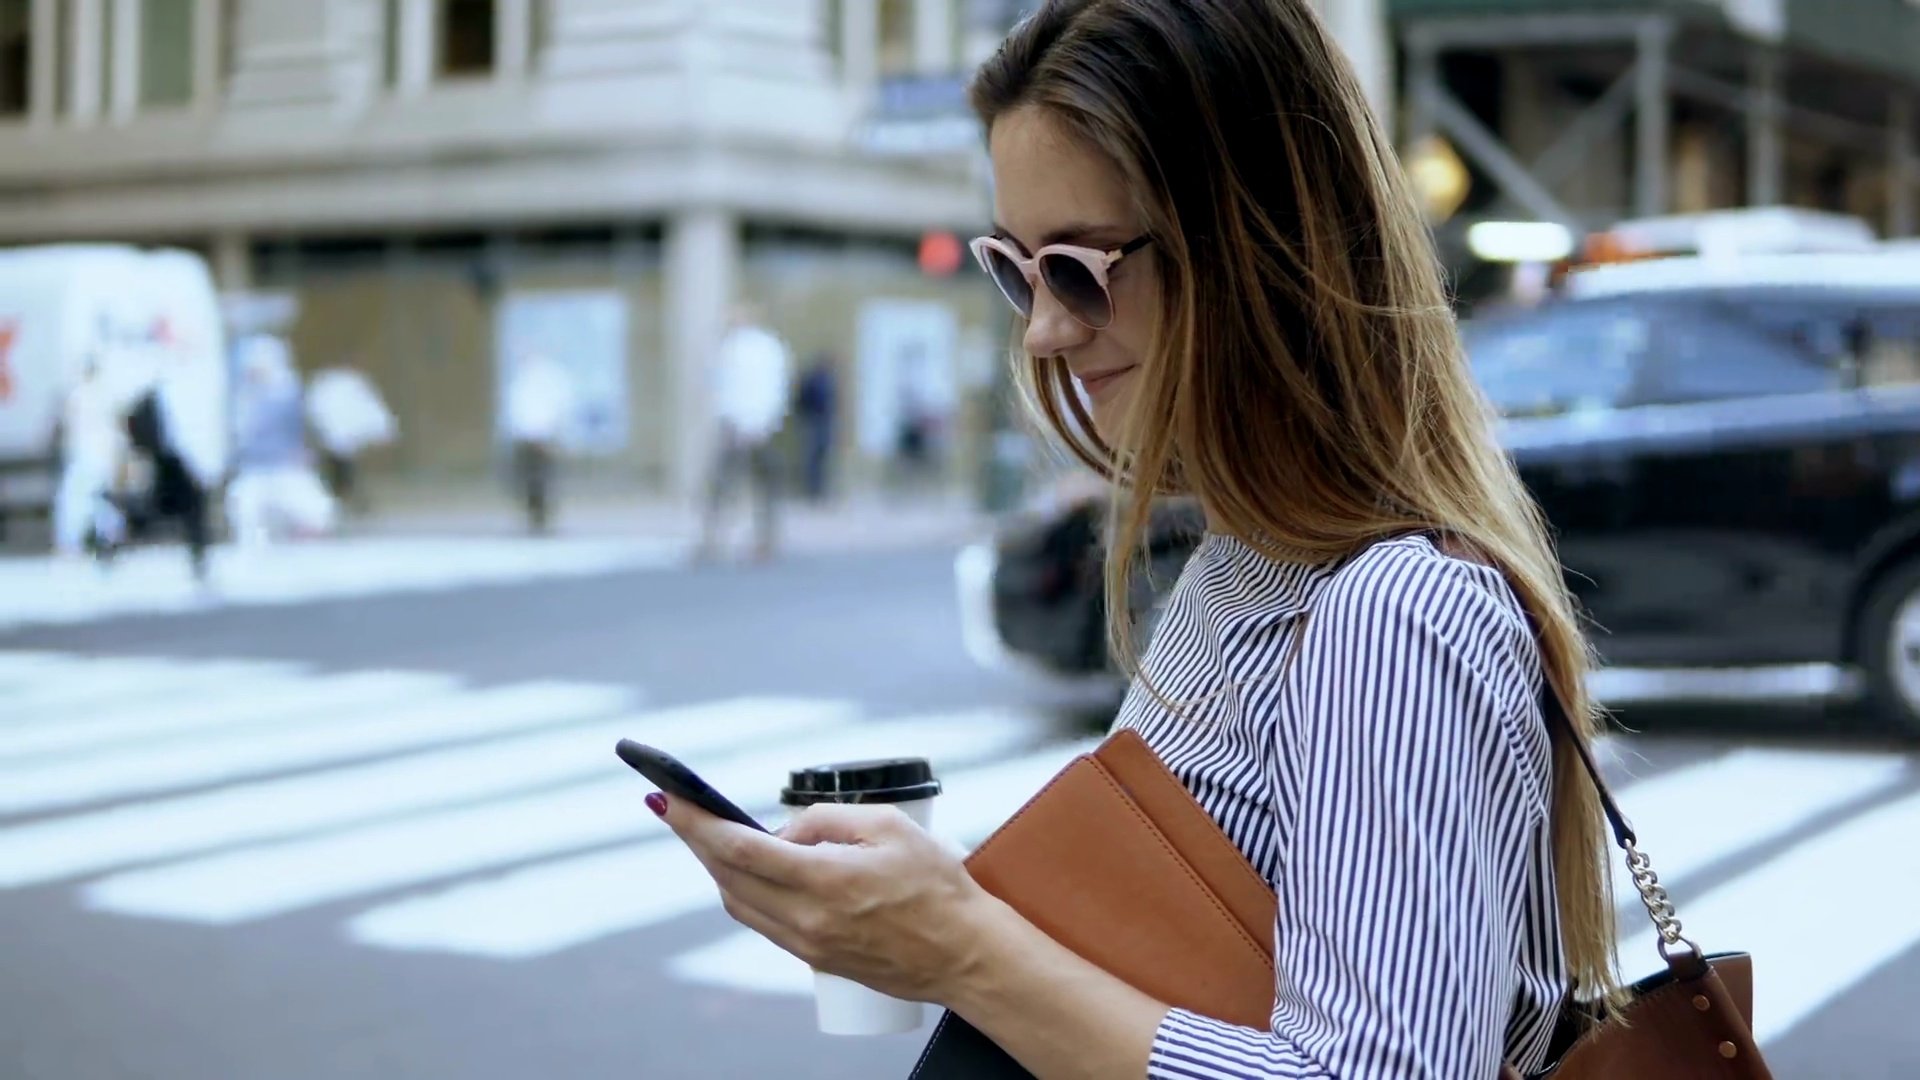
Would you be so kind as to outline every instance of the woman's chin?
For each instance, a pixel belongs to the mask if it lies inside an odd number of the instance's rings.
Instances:
[[[1102,442],[1111,447],[1119,445],[1123,440],[1127,412],[1128,398],[1122,394],[1094,402],[1089,412],[1094,428]]]

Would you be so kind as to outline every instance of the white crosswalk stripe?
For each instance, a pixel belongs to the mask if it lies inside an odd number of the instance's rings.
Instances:
[[[139,701],[143,703],[187,690],[220,689],[251,677],[267,677],[290,670],[290,665],[259,661],[217,661],[184,669],[177,661],[146,658],[124,659],[77,659],[46,667],[41,673],[44,680],[30,687],[9,689],[6,694],[6,711],[0,719],[0,731],[16,729],[51,718],[60,723],[73,716],[76,710],[95,708],[99,703]]]
[[[30,762],[0,768],[0,814],[56,809],[92,801],[180,789],[276,770],[317,765],[495,734],[590,720],[606,716],[627,703],[628,693],[619,688],[539,682],[464,692],[422,702],[393,714],[338,719],[234,737],[216,737],[189,744],[169,742],[156,749],[134,745],[51,766],[37,766]]]
[[[170,736],[203,728],[283,725],[305,717],[333,718],[380,705],[389,706],[455,690],[456,681],[446,676],[410,672],[374,671],[335,676],[299,677],[272,675],[258,678],[234,677],[185,699],[131,702],[119,707],[74,715],[73,708],[43,706],[39,723],[28,723],[18,716],[0,727],[0,768],[30,755],[41,765],[57,752],[102,749],[136,735],[145,749]]]
[[[127,615],[193,612],[233,606],[258,606],[447,589],[482,583],[506,583],[676,565],[684,558],[684,544],[664,541],[506,538],[341,538],[284,545],[254,552],[214,549],[210,589],[193,582],[183,552],[171,547],[134,550],[108,568],[41,556],[0,558],[0,630],[35,624],[74,624]]]
[[[804,965],[720,919],[714,885],[639,802],[647,787],[613,758],[612,743],[625,736],[668,747],[758,814],[777,816],[773,795],[792,766],[908,753],[931,758],[945,782],[933,831],[962,849],[979,843],[1093,739],[1063,737],[1042,717],[1006,708],[877,717],[854,701],[749,696],[648,708],[627,688],[546,681],[477,688],[449,676],[403,671],[320,672],[273,662],[88,657],[49,652],[0,652],[0,891],[61,885],[83,906],[105,914],[210,925],[238,924],[334,905],[343,939],[358,948],[523,960],[705,916],[662,962],[671,977],[733,991],[804,997],[813,985]],[[1750,748],[1725,751],[1622,786],[1621,799],[1691,932],[1708,948],[1752,950],[1757,956],[1756,1030],[1774,1040],[1920,942],[1919,770],[1902,754]],[[1629,976],[1652,970],[1658,961],[1623,873],[1624,965]],[[1601,749],[1611,768],[1632,774],[1638,755],[1619,739]]]
[[[216,923],[237,922],[512,864],[518,861],[664,833],[664,827],[643,808],[633,777],[618,775],[547,792],[255,849],[243,850],[109,877],[84,889],[90,906],[132,914]],[[721,791],[776,790],[795,761],[845,760],[863,756],[875,747],[877,733],[854,728],[783,741],[701,771]],[[884,736],[937,762],[1001,752],[1027,736],[1026,725],[1012,716],[964,715],[905,719],[888,724]]]
[[[834,702],[740,699],[631,715],[554,732],[497,739],[469,747],[434,749],[364,766],[329,770],[295,778],[248,783],[212,791],[48,820],[0,831],[0,886],[30,885],[277,838],[301,836],[484,799],[524,793],[544,786],[603,777],[608,773],[612,746],[620,737],[650,738],[694,754],[782,734],[794,734],[852,720],[853,708]]]

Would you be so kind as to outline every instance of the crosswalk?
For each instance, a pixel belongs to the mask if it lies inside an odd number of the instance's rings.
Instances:
[[[213,551],[208,586],[193,581],[184,552],[172,546],[134,549],[106,568],[87,561],[40,556],[0,557],[0,631],[27,626],[83,623],[121,616],[179,613],[455,589],[478,584],[510,583],[676,565],[683,560],[686,545],[662,540],[605,540],[564,538],[342,537],[244,551],[222,547]]]
[[[328,673],[285,662],[86,657],[55,652],[0,652],[0,912],[10,891],[55,890],[98,915],[213,927],[247,926],[310,912],[330,922],[347,948],[522,962],[719,910],[715,890],[684,849],[639,803],[645,788],[610,753],[621,736],[668,746],[757,813],[778,813],[772,797],[792,766],[910,752],[931,758],[945,780],[934,831],[962,849],[983,839],[1094,738],[1062,734],[1043,717],[998,706],[883,716],[857,702],[808,697],[750,696],[656,704],[631,688],[547,680],[480,687],[440,673],[380,670]],[[1773,1041],[1920,942],[1920,766],[1900,753],[1733,747],[1664,769],[1636,770],[1634,747],[1617,741],[1606,747],[1626,806],[1692,934],[1711,948],[1748,948],[1760,958],[1755,1027]],[[755,936],[707,919],[708,938],[676,939],[661,968],[680,981],[799,1000],[812,988],[806,969]],[[1622,909],[1628,975],[1656,964],[1644,917]],[[1634,895],[1622,871],[1621,901]]]

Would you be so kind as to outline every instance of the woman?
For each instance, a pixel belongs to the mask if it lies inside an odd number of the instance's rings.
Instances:
[[[989,130],[998,231],[975,250],[1025,320],[1023,377],[1040,412],[1075,446],[1130,491],[1191,494],[1205,511],[1209,532],[1182,575],[1117,723],[1144,736],[1278,892],[1275,1001],[1268,1029],[1240,1028],[1167,1007],[1079,959],[979,889],[956,861],[899,815],[871,807],[813,807],[769,839],[648,796],[716,877],[731,915],[817,967],[957,1011],[1040,1077],[1494,1077],[1505,1060],[1526,1071],[1544,1065],[1565,996],[1612,991],[1612,920],[1601,818],[1572,746],[1550,737],[1538,699],[1545,680],[1587,728],[1584,645],[1541,523],[1498,444],[1458,346],[1429,240],[1355,78],[1303,0],[1053,0],[1020,26],[977,76],[972,100]],[[1123,598],[1148,506],[1135,499],[1117,519],[1108,595]],[[1428,534],[1445,532],[1486,562],[1446,555]]]

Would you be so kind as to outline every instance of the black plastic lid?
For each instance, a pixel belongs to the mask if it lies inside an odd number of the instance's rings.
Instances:
[[[893,803],[908,802],[937,796],[941,791],[940,782],[934,778],[929,762],[921,758],[895,758],[822,765],[791,771],[789,785],[780,792],[782,805],[803,806],[818,803]]]

